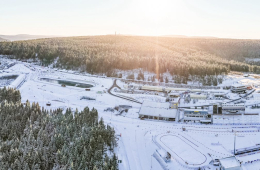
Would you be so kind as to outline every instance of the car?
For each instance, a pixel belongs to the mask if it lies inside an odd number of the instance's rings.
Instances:
[[[215,166],[219,166],[221,164],[218,162],[214,162],[213,165]]]

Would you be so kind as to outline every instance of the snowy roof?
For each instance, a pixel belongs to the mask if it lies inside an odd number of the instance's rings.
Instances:
[[[235,104],[231,103],[222,103],[222,106],[245,106],[245,104],[243,103],[239,103]]]
[[[224,90],[205,90],[208,92],[216,94],[219,93],[228,93],[230,91]]]
[[[186,88],[165,88],[165,90],[170,91],[168,90],[175,91],[186,91],[190,89]]]
[[[25,79],[25,75],[24,74],[20,74],[9,86],[10,87],[17,88],[21,82]]]
[[[190,97],[199,97],[197,98],[202,97],[208,97],[205,95],[200,95],[194,94],[190,94]]]
[[[258,144],[257,146],[253,146],[245,148],[236,149],[236,152],[244,151],[253,150],[259,150],[260,148],[260,147]]]
[[[189,91],[194,92],[202,92],[202,90],[200,89],[192,89]]]
[[[163,91],[163,88],[162,87],[154,86],[142,86],[142,88],[140,89],[147,90],[152,90],[159,91]]]
[[[139,114],[143,115],[156,116],[170,118],[174,118],[176,117],[176,113],[177,109],[169,109],[169,103],[163,103],[147,101],[144,101],[141,107]]]
[[[224,95],[228,93],[224,92],[214,92],[211,94],[218,95]]]
[[[177,92],[171,92],[167,95],[174,95],[179,96],[181,95]]]
[[[245,87],[245,85],[239,84],[233,84],[232,87]]]
[[[204,111],[208,112],[208,110],[196,109],[184,109],[184,111],[189,111],[200,112],[204,112]]]
[[[221,165],[226,169],[227,168],[241,167],[240,166],[240,164],[236,158],[237,157],[231,156],[233,157],[229,157],[221,159],[220,160]]]
[[[260,95],[260,93],[253,93],[253,96],[255,96],[259,97]]]
[[[142,105],[142,107],[150,107],[157,108],[168,109],[169,107],[169,103],[167,102],[162,103],[158,102],[148,101],[144,101]]]

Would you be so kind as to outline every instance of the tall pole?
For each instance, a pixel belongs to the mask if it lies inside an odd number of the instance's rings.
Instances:
[[[151,170],[152,168],[152,154],[151,156]]]
[[[135,131],[135,143],[136,141],[136,129]]]
[[[236,133],[235,131],[234,138],[234,157],[235,155],[235,151],[236,139]]]

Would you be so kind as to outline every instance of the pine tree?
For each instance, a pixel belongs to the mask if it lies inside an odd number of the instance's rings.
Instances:
[[[113,154],[113,149],[116,145],[115,132],[110,126],[105,126],[104,122],[101,117],[99,121],[97,110],[93,108],[90,112],[86,106],[83,111],[79,112],[76,110],[74,118],[69,108],[64,115],[60,109],[48,111],[41,107],[36,103],[30,104],[28,100],[25,107],[18,102],[15,105],[12,101],[16,100],[16,98],[11,98],[11,103],[6,102],[0,106],[0,109],[5,110],[4,112],[0,112],[0,123],[2,126],[0,129],[0,152],[1,158],[0,165],[2,169],[70,169],[93,169],[95,165],[100,170],[105,164],[109,165],[107,161],[106,148],[109,146]],[[8,90],[7,94],[13,92]],[[6,97],[7,95],[1,95]]]
[[[167,76],[166,75],[165,82],[166,83],[170,82],[169,81]]]

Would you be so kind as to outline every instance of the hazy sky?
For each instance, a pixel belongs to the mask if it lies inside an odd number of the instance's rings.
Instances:
[[[233,38],[254,38],[260,39],[260,0],[0,0],[0,34],[23,34],[46,35],[61,35],[65,36],[113,34],[116,32],[122,34],[149,35],[177,35],[200,36],[211,36]]]

